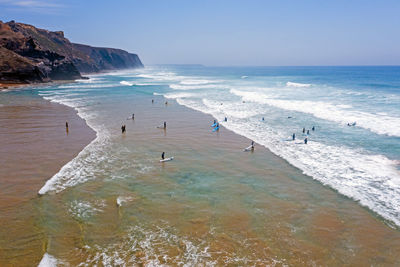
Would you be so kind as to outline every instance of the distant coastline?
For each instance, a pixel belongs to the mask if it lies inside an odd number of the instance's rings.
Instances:
[[[0,88],[6,89],[12,87],[29,84],[47,83],[57,81],[70,81],[84,78],[81,74],[86,74],[97,73],[105,71],[125,69],[140,68],[144,67],[138,55],[119,49],[112,48],[94,47],[87,45],[71,43],[64,35],[63,31],[57,31],[53,32],[44,29],[40,29],[28,24],[19,23],[12,21],[6,23],[0,22]]]

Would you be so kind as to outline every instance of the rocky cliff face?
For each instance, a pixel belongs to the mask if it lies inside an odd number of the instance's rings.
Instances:
[[[16,23],[13,21],[6,23],[0,22],[0,82],[21,83],[42,82],[46,82],[54,80],[71,80],[81,78],[80,72],[87,73],[126,68],[137,68],[143,66],[138,56],[119,49],[90,47],[86,45],[73,44],[64,36],[63,32],[59,31],[53,32],[37,28],[31,25],[20,23]]]
[[[90,57],[93,62],[89,65],[83,61],[74,61],[75,64],[81,72],[86,73],[91,72],[95,72],[101,70],[126,69],[127,68],[142,68],[143,65],[139,58],[136,54],[132,54],[120,49],[92,47],[87,45],[77,44],[73,44],[74,49]]]

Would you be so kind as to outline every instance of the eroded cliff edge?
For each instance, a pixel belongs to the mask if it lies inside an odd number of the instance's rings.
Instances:
[[[54,32],[38,28],[31,25],[11,21],[6,23],[0,22],[0,83],[30,83],[47,82],[59,80],[72,80],[82,78],[81,73],[92,73],[104,71],[131,68],[142,68],[143,65],[138,56],[120,49],[92,47],[87,45],[77,44],[72,43],[65,37],[63,31],[58,31]]]

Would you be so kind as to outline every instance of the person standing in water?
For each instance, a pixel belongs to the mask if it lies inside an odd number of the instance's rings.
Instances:
[[[305,132],[305,128],[303,126],[303,130],[302,131],[304,135]]]
[[[226,123],[228,119],[227,118],[226,116],[224,119],[224,120]]]
[[[310,133],[309,129],[308,131],[307,129],[307,135],[311,134]]]
[[[154,99],[152,99],[152,104],[154,104]]]
[[[308,142],[307,136],[304,140],[304,144],[307,144]]]
[[[262,119],[263,122],[265,120],[263,116]]]
[[[293,142],[295,139],[295,133],[293,133],[292,138]]]
[[[125,133],[126,129],[126,126],[124,125],[122,125],[121,128],[122,133]]]
[[[164,120],[163,129],[165,130],[167,126],[165,121]]]
[[[68,134],[69,130],[69,126],[67,121],[65,125],[67,134]]]
[[[133,113],[132,116],[132,120],[134,120],[135,115]]]
[[[313,131],[315,131],[315,127],[313,125],[312,130]]]
[[[165,152],[162,152],[161,157],[163,161],[165,158]]]
[[[167,102],[166,100],[165,105],[168,105],[168,101]]]

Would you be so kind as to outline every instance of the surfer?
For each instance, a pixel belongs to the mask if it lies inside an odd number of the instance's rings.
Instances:
[[[295,133],[293,133],[292,138],[293,142],[295,139]]]
[[[214,118],[213,125],[216,124],[216,120]]]
[[[251,144],[251,150],[254,150],[254,141],[252,141]]]
[[[162,152],[161,157],[163,161],[165,158],[165,152]]]
[[[219,130],[219,124],[218,122],[215,128],[218,132]]]
[[[166,122],[164,120],[163,129],[166,129],[167,125],[166,127]]]
[[[315,127],[313,125],[312,130],[313,131],[315,131]]]
[[[307,144],[308,141],[307,136],[304,140],[304,144]]]
[[[302,131],[304,135],[305,132],[305,128],[303,126],[303,130]]]
[[[132,120],[134,120],[134,116],[136,115],[132,114]]]

